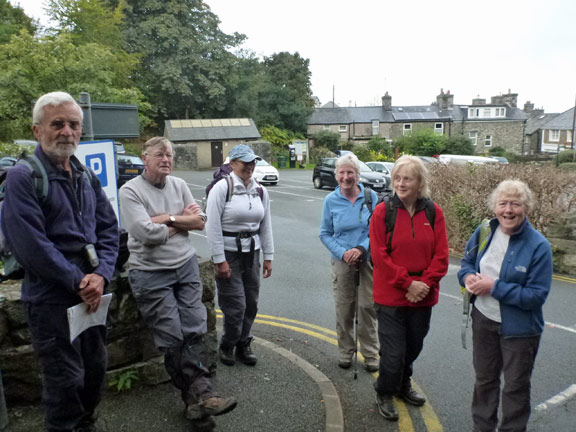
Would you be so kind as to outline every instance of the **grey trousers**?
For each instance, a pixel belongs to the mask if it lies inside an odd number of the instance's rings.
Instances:
[[[229,279],[216,278],[218,302],[224,316],[223,331],[220,344],[223,348],[229,349],[238,345],[242,346],[250,343],[252,339],[251,331],[258,309],[258,303],[260,284],[260,263],[259,259],[260,251],[256,250],[253,254],[225,251],[225,255],[231,271],[231,275]]]
[[[472,415],[475,432],[491,432],[496,430],[498,419],[498,407],[500,398],[501,374],[503,374],[505,384],[502,389],[502,420],[498,431],[503,432],[522,432],[526,430],[531,410],[530,402],[531,376],[540,341],[540,336],[516,338],[504,338],[500,333],[501,324],[489,319],[475,308],[472,310],[473,350],[473,362],[476,375],[472,406]]]
[[[359,351],[364,357],[366,362],[377,364],[379,347],[377,331],[377,315],[374,307],[372,266],[364,262],[359,269],[359,288],[356,287],[355,278],[356,269],[340,260],[332,259],[332,271],[334,296],[336,307],[336,323],[339,353],[339,360],[351,360],[355,352],[354,319],[357,308],[358,310],[358,338],[360,345]]]
[[[165,355],[165,365],[174,385],[182,391],[182,398],[186,404],[196,403],[199,399],[214,394],[207,367],[203,340],[207,327],[207,316],[206,309],[202,302],[202,287],[197,259],[193,257],[180,268],[173,270],[152,271],[130,270],[129,277],[132,291],[143,319],[152,330],[155,344]]]

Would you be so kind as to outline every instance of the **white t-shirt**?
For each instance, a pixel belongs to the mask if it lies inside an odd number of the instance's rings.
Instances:
[[[480,262],[480,274],[495,279],[499,279],[500,270],[508,247],[510,236],[505,234],[499,226],[495,232],[491,242]],[[477,296],[474,305],[483,315],[492,320],[497,322],[501,322],[500,305],[499,301],[490,295]]]

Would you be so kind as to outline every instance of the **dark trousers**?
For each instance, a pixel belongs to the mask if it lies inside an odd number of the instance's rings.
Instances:
[[[251,331],[258,309],[258,303],[260,283],[259,269],[260,271],[259,249],[252,254],[225,251],[225,255],[231,271],[231,275],[229,279],[216,278],[218,302],[224,316],[223,331],[220,345],[225,348],[232,348],[237,345],[245,345],[250,343],[252,339]]]
[[[475,308],[472,312],[473,346],[473,362],[476,376],[472,406],[472,414],[475,432],[491,432],[496,430],[498,419],[498,409],[501,383],[500,378],[502,373],[505,383],[502,390],[502,421],[498,431],[503,432],[520,432],[525,431],[529,419],[531,408],[530,404],[531,376],[540,341],[540,336],[516,338],[504,338],[500,332],[500,323],[490,320]]]
[[[107,366],[106,333],[106,326],[96,326],[85,330],[70,344],[69,328],[66,310],[67,306],[55,304],[37,304],[25,303],[25,309],[34,348],[39,360],[43,376],[43,390],[42,397],[45,413],[45,421],[48,431],[60,432],[71,431],[82,421],[91,417],[99,403]]]
[[[380,353],[379,376],[374,385],[376,392],[381,395],[392,395],[410,387],[410,381],[413,370],[413,363],[422,351],[424,338],[429,331],[432,307],[391,307],[376,304],[376,308],[378,320],[378,333],[380,345]]]

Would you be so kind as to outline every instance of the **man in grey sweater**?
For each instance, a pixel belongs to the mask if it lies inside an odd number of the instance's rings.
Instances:
[[[186,406],[186,417],[191,420],[197,420],[226,413],[234,409],[237,403],[236,399],[221,397],[214,390],[205,362],[203,348],[203,338],[206,332],[206,310],[202,302],[202,287],[196,252],[189,239],[189,230],[203,230],[206,218],[194,200],[185,182],[181,179],[171,176],[173,159],[172,143],[164,137],[155,137],[145,143],[142,156],[146,169],[142,175],[126,183],[120,190],[121,222],[129,234],[128,247],[130,251],[129,266],[129,280],[141,314],[153,332],[155,344],[165,354],[165,365],[174,385],[181,390],[182,398]]]

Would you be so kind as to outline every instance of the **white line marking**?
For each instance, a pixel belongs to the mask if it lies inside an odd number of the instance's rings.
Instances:
[[[547,409],[552,407],[552,406],[560,404],[575,396],[576,396],[576,384],[572,384],[572,385],[562,392],[556,395],[545,402],[538,405],[535,408],[536,411],[543,411]]]

